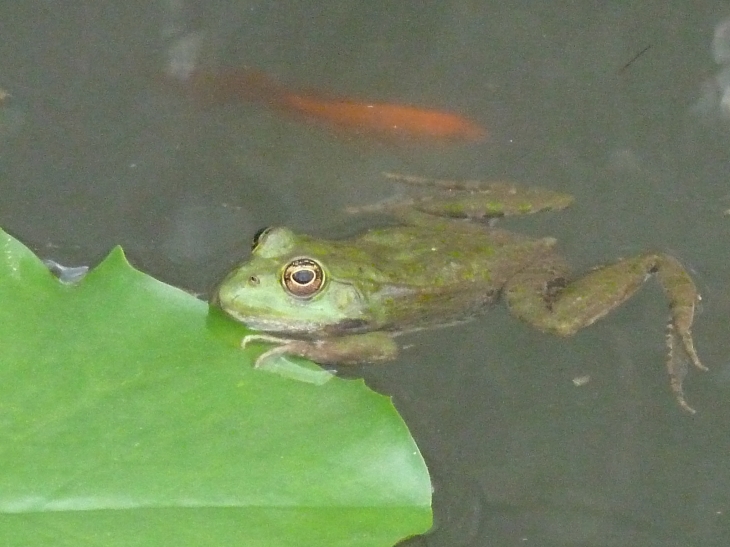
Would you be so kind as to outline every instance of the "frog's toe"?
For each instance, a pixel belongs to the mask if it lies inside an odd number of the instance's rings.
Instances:
[[[705,372],[709,370],[704,364],[702,364],[695,350],[693,340],[690,334],[688,333],[682,335],[682,341],[684,350],[691,361],[696,368]]]
[[[250,344],[260,342],[276,344],[284,344],[290,340],[276,336],[265,334],[250,334],[243,337],[241,341],[241,348],[244,349]]]
[[[696,412],[687,402],[684,395],[683,382],[688,372],[689,368],[687,363],[688,359],[697,368],[704,371],[709,370],[700,361],[696,353],[691,335],[688,331],[678,333],[671,321],[668,326],[667,335],[667,343],[668,353],[666,365],[670,378],[670,384],[679,405],[686,411],[692,414]]]
[[[267,350],[257,357],[254,363],[254,369],[271,369],[278,360],[286,351],[286,346],[278,346]]]
[[[672,388],[675,394],[676,401],[682,409],[691,414],[695,414],[696,410],[687,403],[682,390],[681,382],[677,386],[673,380],[672,383]]]

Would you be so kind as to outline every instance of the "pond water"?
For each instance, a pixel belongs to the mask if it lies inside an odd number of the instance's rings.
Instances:
[[[355,369],[375,390],[392,395],[426,458],[434,480],[435,529],[429,535],[408,540],[406,545],[441,546],[673,546],[730,544],[730,365],[728,335],[730,311],[730,194],[729,7],[721,2],[528,3],[458,0],[418,3],[338,2],[114,2],[85,0],[59,11],[19,2],[0,6],[0,87],[9,93],[0,122],[0,224],[43,257],[68,265],[97,263],[115,244],[121,244],[137,267],[173,284],[205,295],[232,264],[248,255],[251,237],[262,226],[281,224],[326,238],[356,233],[364,224],[339,213],[346,207],[383,199],[397,192],[380,173],[388,171],[456,179],[502,179],[569,192],[577,197],[571,210],[502,222],[500,226],[538,236],[555,235],[577,271],[646,250],[669,251],[691,270],[704,297],[694,331],[698,353],[711,372],[688,371],[685,394],[698,413],[690,417],[676,406],[664,368],[667,303],[655,282],[603,321],[569,339],[557,339],[528,328],[499,306],[467,325],[410,335],[402,340],[412,347],[393,365]],[[488,139],[453,143],[378,134],[313,119],[281,106],[280,97],[290,91],[327,100],[337,97],[454,112],[488,128]],[[201,68],[215,75],[232,70],[256,71],[277,82],[270,96],[248,101],[209,101],[190,87],[189,75]]]

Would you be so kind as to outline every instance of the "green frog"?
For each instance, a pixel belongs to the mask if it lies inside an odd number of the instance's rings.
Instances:
[[[242,345],[261,341],[276,344],[258,357],[254,366],[263,367],[286,355],[303,357],[319,363],[340,365],[394,360],[399,350],[393,337],[406,332],[455,324],[472,319],[501,298],[516,317],[544,332],[567,337],[597,321],[632,296],[652,275],[660,282],[668,301],[671,315],[667,338],[667,366],[673,391],[682,409],[694,412],[685,399],[682,386],[688,362],[705,371],[695,351],[691,331],[698,292],[688,272],[676,258],[664,253],[644,253],[593,269],[581,277],[571,277],[566,262],[556,251],[554,237],[532,238],[494,227],[493,218],[566,208],[574,200],[568,195],[538,188],[520,188],[504,183],[442,181],[389,173],[385,175],[414,189],[407,196],[348,210],[352,213],[374,213],[391,215],[397,224],[371,229],[352,239],[328,240],[297,234],[284,227],[269,227],[255,236],[251,258],[226,276],[213,295],[212,302],[232,318],[259,332],[244,337]]]

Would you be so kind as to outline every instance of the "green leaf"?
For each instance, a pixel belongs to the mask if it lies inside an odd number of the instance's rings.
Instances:
[[[332,379],[321,386],[251,368],[252,359],[264,348],[258,344],[241,351],[239,342],[247,330],[209,310],[206,303],[131,268],[119,247],[77,284],[61,284],[28,249],[0,230],[0,534],[0,544],[16,546],[304,546],[391,546],[403,537],[426,531],[431,525],[431,485],[420,453],[389,399],[370,391],[361,380]]]

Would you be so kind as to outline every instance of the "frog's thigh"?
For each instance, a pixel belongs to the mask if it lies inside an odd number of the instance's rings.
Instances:
[[[560,291],[565,286],[569,272],[566,264],[558,257],[552,257],[547,261],[541,260],[539,264],[529,267],[511,278],[504,288],[504,298],[512,314],[524,321],[542,330],[549,331],[556,330],[553,326],[556,322],[553,312],[551,296],[555,290]]]
[[[560,287],[562,280],[553,276],[549,270],[547,274],[537,269],[527,270],[513,278],[505,289],[507,303],[514,314],[525,321],[542,330],[565,336],[571,335],[601,318],[632,296],[652,273],[656,273],[670,303],[673,324],[681,336],[689,331],[693,319],[694,307],[698,297],[694,284],[682,265],[671,256],[659,254],[644,254],[595,269],[584,276]]]

